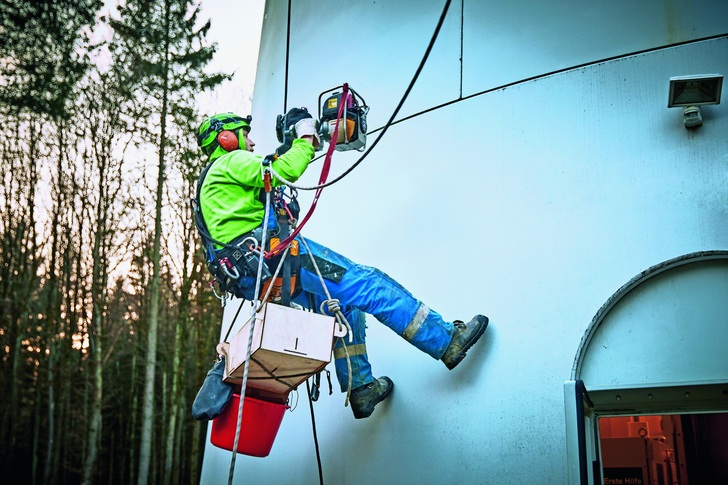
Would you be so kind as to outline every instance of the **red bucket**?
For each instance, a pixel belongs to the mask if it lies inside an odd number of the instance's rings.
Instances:
[[[245,396],[241,428],[238,443],[237,452],[251,456],[262,457],[268,456],[283,418],[284,413],[290,406],[261,400]],[[211,443],[218,447],[233,451],[240,395],[234,394],[219,416],[212,421]]]

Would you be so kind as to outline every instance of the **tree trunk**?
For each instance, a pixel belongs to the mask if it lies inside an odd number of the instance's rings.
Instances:
[[[156,194],[154,241],[152,257],[153,272],[151,286],[147,357],[143,397],[141,442],[138,484],[144,485],[148,483],[154,411],[154,395],[159,312],[161,295],[160,288],[161,233],[163,192],[165,176],[166,125],[167,121],[169,70],[169,45],[170,9],[169,0],[165,0],[165,28],[162,100],[162,107],[160,115],[160,128],[158,162],[158,176]]]
[[[39,482],[37,479],[38,475],[37,470],[38,470],[40,429],[42,400],[42,392],[39,386],[40,382],[36,380],[36,384],[34,400],[34,415],[33,438],[32,456],[31,477],[31,483],[35,484]]]
[[[171,483],[174,458],[176,431],[178,416],[180,412],[179,405],[179,370],[181,342],[181,326],[179,322],[182,318],[180,314],[175,332],[175,340],[173,348],[173,356],[171,369],[172,375],[172,382],[170,392],[170,414],[168,420],[169,424],[167,432],[164,477],[163,484],[168,485]],[[186,298],[183,294],[182,298]]]
[[[55,430],[55,398],[54,389],[55,381],[54,377],[55,367],[54,363],[55,359],[55,351],[51,340],[50,351],[47,361],[48,371],[48,381],[47,385],[48,389],[48,424],[46,450],[46,459],[43,476],[43,483],[50,483],[50,478],[53,461],[53,457]]]
[[[62,336],[62,328],[59,303],[59,287],[62,283],[60,277],[64,256],[61,252],[61,228],[60,221],[62,210],[68,210],[65,204],[66,196],[63,168],[66,151],[65,137],[66,133],[64,122],[60,121],[57,126],[58,144],[58,149],[55,172],[57,179],[54,186],[55,194],[55,201],[51,226],[51,262],[48,269],[48,281],[49,293],[46,311],[48,356],[47,361],[48,415],[48,430],[46,446],[46,458],[43,475],[43,483],[49,483],[54,463],[55,425],[56,400],[55,391],[55,365],[57,358],[56,351],[61,348],[56,342],[56,338]]]
[[[109,165],[109,153],[100,152],[97,160],[99,173],[98,188],[98,200],[95,213],[95,227],[94,242],[92,252],[92,278],[91,285],[92,309],[91,326],[87,330],[89,342],[89,364],[92,375],[92,391],[89,415],[90,419],[88,434],[87,452],[82,474],[82,484],[87,485],[95,482],[94,477],[99,444],[102,431],[103,377],[102,361],[103,357],[103,325],[106,302],[106,278],[107,272],[105,252],[105,240],[108,236],[107,218],[110,204],[108,189],[107,169]]]
[[[82,485],[90,485],[95,483],[93,475],[98,455],[98,449],[99,441],[102,430],[102,413],[103,379],[101,364],[100,365],[102,352],[101,345],[100,330],[97,330],[95,335],[88,334],[91,341],[90,350],[92,363],[91,368],[93,378],[92,385],[92,397],[89,410],[90,418],[87,441],[87,451],[83,470],[82,481]],[[100,314],[94,318],[97,329],[101,328],[101,316]]]
[[[131,418],[129,429],[128,443],[132,444],[136,443],[137,417],[139,413],[138,404],[138,392],[136,392],[137,368],[137,354],[135,351],[132,357],[132,362],[130,376],[130,386],[133,391],[129,411]],[[137,471],[136,463],[136,457],[132,446],[129,451],[129,475],[128,483],[133,483],[135,475]]]

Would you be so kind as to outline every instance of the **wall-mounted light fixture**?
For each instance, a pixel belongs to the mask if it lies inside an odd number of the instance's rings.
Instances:
[[[695,75],[671,77],[670,81],[668,107],[683,107],[683,123],[686,128],[692,128],[702,125],[702,116],[699,105],[719,104],[721,96],[723,80],[723,76],[718,74],[710,74],[708,75]]]

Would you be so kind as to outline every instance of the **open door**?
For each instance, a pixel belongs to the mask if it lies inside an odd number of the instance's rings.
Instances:
[[[706,251],[685,255],[654,266],[639,274],[615,293],[602,307],[589,325],[576,356],[571,379],[565,383],[565,402],[569,479],[571,484],[610,484],[691,485],[706,483],[728,483],[728,446],[724,444],[728,428],[728,274],[728,251]]]
[[[602,474],[605,483],[648,483],[656,485],[725,484],[728,480],[728,413],[687,413],[682,414],[648,415],[623,415],[599,418],[599,447],[602,459]]]
[[[566,418],[568,473],[570,484],[591,485],[601,483],[598,473],[599,467],[598,455],[595,447],[589,445],[597,436],[597,424],[594,413],[594,407],[582,380],[567,381],[564,386],[566,409]]]
[[[728,383],[648,388],[602,390],[588,393],[582,380],[565,382],[567,447],[570,484],[588,485],[607,484],[694,485],[728,483]]]

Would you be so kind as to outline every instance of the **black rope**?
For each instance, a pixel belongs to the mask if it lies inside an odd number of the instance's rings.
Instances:
[[[450,6],[451,0],[447,0],[437,25],[424,55],[411,81],[398,105],[376,139],[357,161],[344,172],[333,180],[317,186],[316,189],[327,187],[336,183],[341,180],[350,173],[363,161],[379,142],[392,124],[397,115],[408,97],[418,78],[428,58],[436,40]]]
[[[395,110],[377,138],[362,156],[348,169],[338,177],[330,182],[322,185],[319,187],[326,187],[332,185],[345,177],[359,165],[373,149],[384,135],[393,122],[410,93],[424,66],[428,58],[436,40],[450,6],[451,0],[446,0],[441,16],[424,55],[409,85]],[[323,485],[323,478],[321,461],[318,441],[317,437],[313,403],[309,381],[307,379],[306,384],[309,400],[312,422],[313,435],[317,458],[320,484]],[[287,110],[287,96],[288,92],[290,31],[291,2],[289,0],[288,5],[287,35],[286,46],[285,86],[284,99],[284,114]],[[271,372],[261,365],[264,371],[272,376]],[[273,376],[276,381],[281,382],[279,378]]]
[[[474,98],[500,91],[523,84],[537,80],[580,69],[613,61],[648,53],[664,50],[670,48],[721,38],[728,38],[728,32],[706,37],[661,46],[627,53],[600,59],[539,74],[490,88],[464,96],[460,95],[459,97],[408,115],[391,123],[391,125],[396,125],[410,120],[434,111],[445,108],[457,103],[470,100]],[[387,125],[366,132],[370,135],[386,129]],[[316,161],[325,155],[320,155],[311,161]]]
[[[292,391],[296,388],[287,382],[281,379],[307,376],[311,375],[310,372],[281,376],[276,376],[273,372],[279,369],[277,367],[272,370],[270,370],[258,360],[253,356],[251,354],[251,361],[258,365],[264,373],[265,373],[270,377],[255,377],[251,376],[247,378],[250,380],[268,380],[272,379],[286,386]]]
[[[459,92],[459,97],[462,98],[463,88],[463,67],[464,37],[464,4],[465,0],[461,0],[461,8],[460,31],[460,55],[459,59],[460,63],[460,69]]]
[[[324,484],[323,480],[321,460],[316,428],[315,418],[314,414],[313,401],[311,397],[311,393],[310,384],[307,378],[306,384],[309,400],[312,424],[313,435],[316,453],[320,485]]]
[[[287,100],[288,90],[289,68],[289,55],[290,45],[291,23],[291,0],[288,1],[287,24],[286,51],[284,87],[284,100],[283,113],[287,113]]]
[[[235,323],[242,308],[242,307],[246,300],[242,299],[241,303],[231,323],[223,340],[223,342],[227,342],[228,338],[233,327]]]
[[[268,377],[263,377],[249,376],[248,379],[251,380],[276,380],[286,385],[292,390],[296,389],[286,382],[280,381],[278,380],[282,379],[286,379],[299,377],[311,376],[311,372],[304,372],[295,374],[283,375],[276,376],[273,372],[279,368],[274,369],[271,371],[266,368],[262,366],[258,360],[253,357],[252,361],[261,366],[261,370],[268,374]]]

